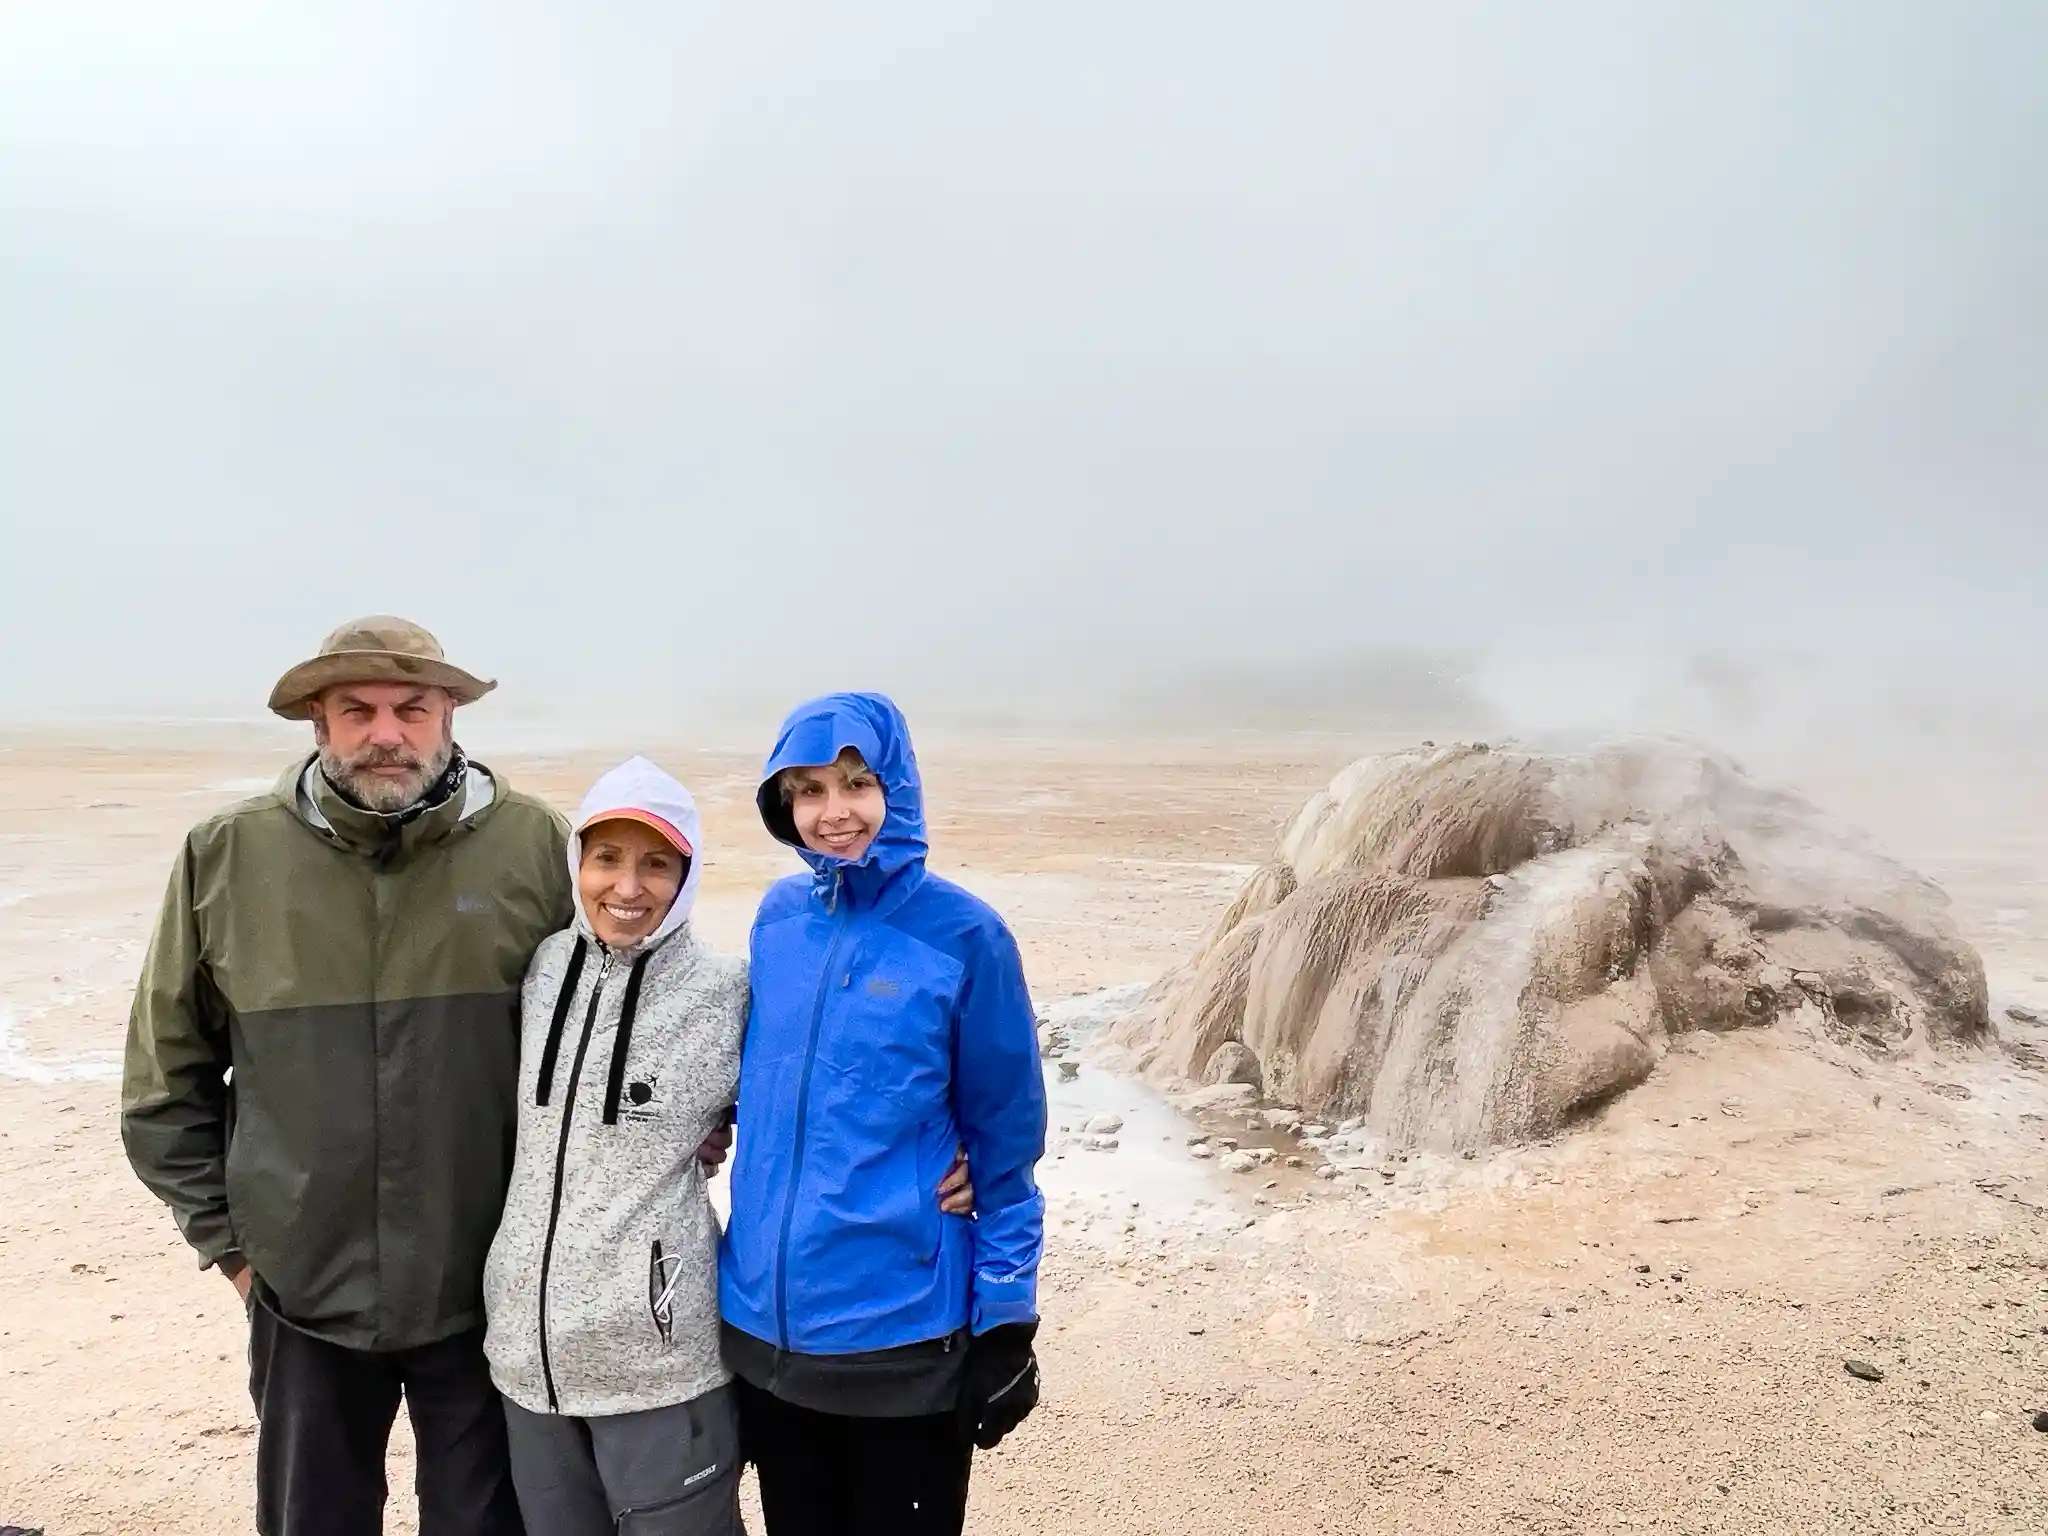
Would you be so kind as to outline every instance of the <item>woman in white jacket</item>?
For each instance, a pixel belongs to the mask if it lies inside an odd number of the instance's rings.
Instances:
[[[542,942],[522,988],[521,1102],[511,1191],[486,1269],[487,1359],[506,1405],[514,1481],[526,1527],[537,1536],[708,1536],[737,1530],[738,1445],[728,1374],[720,1360],[716,1268],[719,1230],[696,1149],[732,1109],[747,1001],[745,962],[709,950],[688,925],[700,873],[701,822],[682,784],[641,757],[603,775],[583,801],[567,850],[578,902],[576,924]]]

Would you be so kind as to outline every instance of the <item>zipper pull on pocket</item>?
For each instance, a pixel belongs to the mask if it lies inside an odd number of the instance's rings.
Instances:
[[[673,1303],[682,1268],[682,1256],[665,1254],[662,1242],[657,1238],[651,1243],[649,1285],[650,1314],[661,1341],[665,1347],[673,1345]]]

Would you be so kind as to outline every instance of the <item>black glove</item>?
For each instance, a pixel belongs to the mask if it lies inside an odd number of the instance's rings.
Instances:
[[[1038,1324],[1034,1321],[1000,1325],[972,1338],[969,1345],[959,1407],[960,1439],[986,1450],[994,1447],[1036,1407],[1039,1399],[1039,1372],[1033,1347]]]

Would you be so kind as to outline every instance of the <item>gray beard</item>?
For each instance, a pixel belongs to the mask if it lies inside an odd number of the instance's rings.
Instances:
[[[392,760],[375,756],[351,763],[324,747],[320,748],[320,767],[327,780],[358,806],[379,814],[394,814],[409,809],[433,786],[447,769],[453,755],[453,744],[450,740],[423,764],[414,763],[405,778],[394,780],[376,776],[367,771],[371,765]]]

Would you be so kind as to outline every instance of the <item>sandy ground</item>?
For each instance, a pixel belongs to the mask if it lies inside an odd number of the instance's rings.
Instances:
[[[1010,1443],[978,1462],[971,1527],[987,1531],[1169,1533],[1978,1531],[2048,1533],[2048,1437],[2029,1426],[2048,1396],[2048,1032],[2007,1023],[2002,1048],[1938,1063],[1825,1059],[1768,1034],[1693,1039],[1594,1126],[1565,1140],[1455,1167],[1399,1162],[1339,1185],[1275,1171],[1233,1178],[1187,1156],[1183,1126],[1135,1084],[1087,1068],[1055,1108],[1062,1125],[1112,1107],[1128,1120],[1117,1152],[1063,1147],[1044,1167],[1053,1225],[1044,1277],[1046,1406]],[[0,738],[0,1433],[0,1518],[67,1536],[248,1530],[253,1439],[240,1310],[219,1278],[200,1274],[120,1154],[112,1075],[133,975],[172,852],[187,824],[270,779],[291,750],[276,734],[227,730],[121,739]],[[1042,1003],[1152,976],[1199,933],[1290,810],[1358,745],[1312,739],[1147,747],[988,741],[927,743],[938,862],[1010,914]],[[1950,888],[1963,929],[1985,953],[1997,1002],[2048,1005],[2048,788],[2023,773],[1954,778],[1865,754],[1852,765],[1807,765],[1804,782]],[[709,855],[701,922],[715,942],[738,947],[760,885],[788,864],[754,823],[749,755],[681,750],[660,754],[704,799]],[[477,754],[566,806],[609,757],[528,750]],[[1883,1369],[1874,1385],[1844,1373],[1850,1356]],[[390,1528],[414,1529],[402,1492]]]

